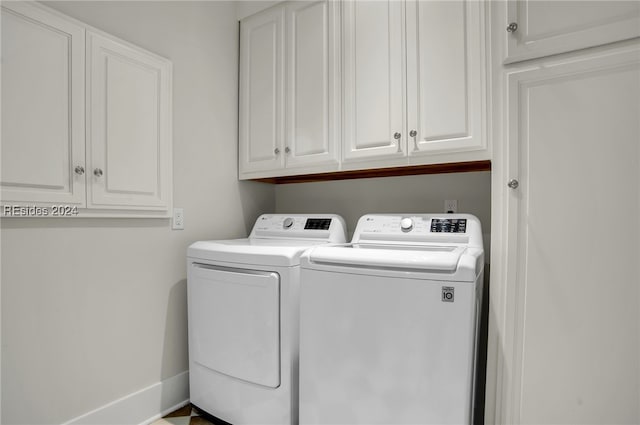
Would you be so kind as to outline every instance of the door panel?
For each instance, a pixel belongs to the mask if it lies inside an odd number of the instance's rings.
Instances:
[[[484,149],[486,145],[483,129],[483,119],[486,109],[483,90],[485,76],[483,62],[484,49],[483,34],[483,22],[482,3],[475,1],[456,1],[408,1],[407,26],[410,35],[407,41],[409,118],[408,129],[417,131],[417,135],[409,139],[409,155],[414,156],[426,154]]]
[[[509,253],[514,255],[509,268],[511,319],[515,327],[512,378],[506,423],[638,423],[640,419],[638,410],[640,369],[640,304],[638,259],[640,255],[640,154],[638,118],[640,111],[640,51],[635,48],[514,73],[509,76],[509,127],[510,177],[519,179],[520,186],[509,195]]]
[[[88,34],[90,61],[88,68],[89,81],[90,131],[88,178],[91,182],[89,202],[90,206],[105,208],[122,208],[132,206],[153,209],[167,209],[170,193],[167,176],[170,172],[169,153],[170,110],[168,104],[170,93],[168,88],[169,70],[163,61],[97,34]],[[93,174],[101,169],[102,175]]]
[[[279,292],[280,281],[278,273],[226,268],[193,264],[189,282],[189,317],[190,321],[192,357],[194,361],[210,369],[241,380],[274,388],[280,386],[280,309]]]
[[[279,169],[284,167],[284,61],[284,8],[276,8],[242,21],[241,28],[240,89],[240,115],[239,144],[240,172],[247,172]]]
[[[2,4],[2,199],[5,204],[25,202],[36,203],[52,202],[85,206],[85,176],[74,172],[76,166],[85,167],[84,104],[84,29],[71,22],[33,6],[16,2]]]
[[[347,161],[355,159],[385,157],[403,157],[407,138],[402,136],[405,118],[405,95],[403,15],[404,11],[403,3],[395,1],[349,1],[342,2],[343,9],[344,105],[343,119],[344,133],[343,159]],[[395,133],[402,134],[400,139],[393,138]]]
[[[504,24],[505,28],[511,23],[517,23],[518,27],[515,32],[504,34],[507,38],[507,55],[505,63],[545,56],[588,47],[596,46],[640,36],[640,2],[634,1],[562,1],[512,0],[507,2],[508,22]]]
[[[339,63],[338,49],[339,33],[337,33],[338,17],[338,4],[332,1],[296,2],[287,6],[287,115],[287,139],[286,148],[290,149],[286,156],[286,166],[318,165],[327,162],[337,164],[337,155],[336,148],[339,144],[338,115],[340,98]]]

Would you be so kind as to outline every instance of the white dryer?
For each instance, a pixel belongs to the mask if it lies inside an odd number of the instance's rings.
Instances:
[[[477,218],[467,214],[372,215],[360,218],[351,244],[311,248],[301,258],[300,375],[300,424],[470,424],[473,412],[474,376],[484,260],[481,226]]]
[[[190,399],[196,407],[217,418],[235,425],[248,424],[294,424],[298,422],[298,373],[299,259],[303,251],[314,245],[345,242],[345,221],[337,215],[271,215],[259,216],[249,237],[242,239],[195,242],[188,249],[188,307]]]

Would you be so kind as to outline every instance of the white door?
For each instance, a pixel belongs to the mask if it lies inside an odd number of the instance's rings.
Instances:
[[[505,63],[545,56],[588,47],[596,46],[640,36],[640,1],[592,1],[510,0],[507,4],[507,20],[504,24],[504,33],[507,38],[507,55]]]
[[[2,135],[1,168],[2,202],[6,205],[21,203],[37,204],[58,203],[80,206],[84,206],[85,199],[84,68],[84,28],[33,5],[17,2],[2,2]]]
[[[484,70],[484,21],[483,4],[477,1],[456,0],[452,1],[421,1],[409,0],[407,4],[407,65],[408,85],[407,89],[408,107],[408,151],[411,156],[432,155],[438,153],[484,149],[486,144],[483,132],[483,120],[486,108],[484,100],[483,89],[486,76]]]
[[[130,208],[154,210],[162,210],[168,208],[171,193],[170,176],[172,165],[170,161],[171,147],[171,67],[170,62],[98,34],[88,33],[87,85],[88,89],[87,104],[89,109],[87,154],[88,206],[100,208]]]
[[[220,267],[195,263],[191,265],[188,291],[189,301],[190,353],[193,361],[209,369],[233,378],[272,388],[280,386],[280,323],[279,274],[270,272]]]
[[[404,3],[392,0],[378,1],[364,1],[347,0],[342,2],[343,32],[343,87],[344,91],[343,114],[343,160],[347,163],[353,160],[402,157],[406,155],[406,135],[404,131],[406,114],[405,87]]]
[[[338,163],[337,149],[340,145],[339,116],[341,98],[339,48],[339,3],[325,0],[317,2],[295,2],[287,5],[286,14],[286,62],[287,66],[286,91],[286,135],[285,154],[287,167],[298,167],[331,164],[336,168]]]
[[[510,190],[508,205],[507,316],[505,366],[508,370],[503,393],[506,412],[503,423],[541,424],[546,423],[639,423],[640,377],[640,271],[638,264],[640,253],[640,131],[640,49],[632,47],[557,63],[543,64],[527,71],[513,73],[508,77],[509,177],[519,181],[519,187]]]
[[[280,7],[270,9],[241,21],[240,38],[240,56],[239,167],[240,174],[254,172],[283,169],[285,160],[284,143],[284,38],[283,33],[284,29],[285,9]]]

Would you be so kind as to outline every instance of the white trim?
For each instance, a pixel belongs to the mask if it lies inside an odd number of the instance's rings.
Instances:
[[[176,409],[185,405],[189,402],[189,387],[188,370],[179,374],[132,393],[70,420],[62,425],[70,425],[74,424],[91,425],[134,424],[147,425]]]

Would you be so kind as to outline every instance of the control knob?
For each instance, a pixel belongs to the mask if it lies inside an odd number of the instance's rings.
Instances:
[[[283,227],[284,229],[288,229],[291,228],[294,223],[294,222],[293,218],[289,217],[286,217],[283,223]]]
[[[403,218],[400,223],[401,230],[404,232],[408,232],[412,230],[413,226],[413,220],[410,218]]]

